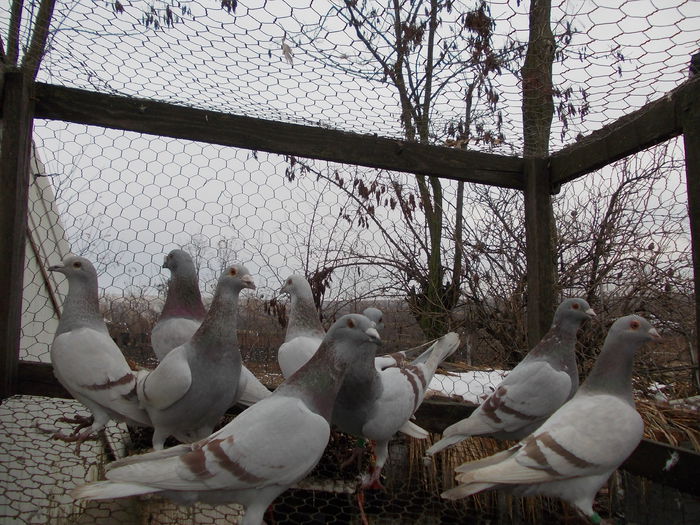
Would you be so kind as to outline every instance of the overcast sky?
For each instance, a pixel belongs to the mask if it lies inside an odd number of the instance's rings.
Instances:
[[[332,3],[313,1],[313,9],[298,2],[240,2],[235,16],[222,10],[218,1],[181,2],[190,10],[174,27],[156,30],[141,22],[144,2],[122,2],[126,12],[116,16],[109,1],[58,1],[50,49],[38,78],[42,81],[172,102],[267,119],[300,122],[386,136],[402,136],[394,92],[381,82],[364,80],[342,70],[362,67],[362,54],[353,39],[332,15]],[[236,257],[261,276],[263,294],[275,289],[287,274],[301,269],[303,254],[298,245],[308,232],[312,216],[319,240],[333,230],[345,196],[311,177],[284,183],[286,164],[281,156],[57,122],[36,121],[35,131],[39,152],[58,191],[57,203],[75,251],[99,259],[107,274],[102,285],[121,288],[162,282],[162,254],[199,236],[214,249],[227,239]],[[575,31],[570,51],[586,50],[584,59],[570,58],[554,68],[558,86],[585,86],[591,112],[583,119],[574,118],[565,134],[556,119],[552,136],[553,149],[603,125],[661,95],[686,79],[689,56],[697,51],[700,38],[700,1],[668,1],[661,10],[648,1],[594,2],[578,0],[553,7],[554,32],[561,33],[565,22],[571,20]],[[497,79],[502,91],[506,141],[499,153],[518,153],[521,144],[519,82],[517,75],[505,74]],[[526,40],[528,2],[490,2],[501,41],[508,37]],[[435,122],[462,114],[462,84],[454,83],[436,104]],[[0,22],[6,35],[9,5],[0,7]],[[330,69],[320,56],[322,51],[333,56],[337,66]],[[294,53],[292,65],[284,57],[283,43]],[[366,242],[373,242],[372,231],[363,233]],[[311,30],[324,19],[324,30]],[[448,197],[455,183],[446,182]],[[397,220],[390,212],[385,220]],[[216,270],[216,259],[208,263]]]

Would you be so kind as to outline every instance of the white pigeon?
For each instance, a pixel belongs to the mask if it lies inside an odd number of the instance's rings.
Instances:
[[[341,318],[332,326],[314,357],[292,377],[277,388],[271,396],[248,408],[227,425],[208,438],[190,445],[182,445],[163,451],[125,458],[109,465],[106,475],[108,481],[90,483],[72,490],[74,498],[107,499],[153,493],[160,493],[182,503],[201,501],[216,503],[238,502],[247,508],[241,525],[261,525],[265,511],[276,497],[306,476],[318,463],[328,442],[330,434],[330,419],[334,400],[348,366],[359,353],[373,354],[380,338],[369,320],[360,315],[350,314]]]
[[[287,279],[279,292],[289,294],[291,301],[289,317],[286,331],[285,340],[278,350],[278,362],[284,377],[288,378],[314,355],[325,333],[314,302],[311,288],[308,282],[302,275],[294,274]],[[378,370],[390,367],[404,365],[408,360],[408,354],[404,352],[397,352],[392,354],[377,357],[375,364]],[[382,313],[378,308],[369,307],[364,310],[363,314],[375,323],[375,328],[379,330],[383,329]],[[426,351],[410,364],[416,364],[425,360],[431,351]]]
[[[50,352],[54,373],[58,380],[72,396],[88,408],[92,415],[91,427],[77,435],[77,431],[91,423],[82,424],[73,435],[53,434],[56,438],[80,443],[95,433],[103,429],[111,419],[139,426],[150,426],[151,422],[147,413],[139,407],[136,395],[136,378],[121,351],[111,338],[99,309],[97,273],[90,261],[82,257],[67,256],[61,264],[48,267],[50,271],[62,273],[68,280],[69,290],[63,306],[63,310]]]
[[[160,362],[173,349],[189,341],[201,324],[206,314],[199,289],[197,273],[192,257],[185,251],[180,249],[174,249],[164,259],[163,267],[171,271],[166,300],[159,319],[152,331],[151,340],[154,352]],[[242,364],[237,396],[237,404],[249,406],[270,395],[270,391],[264,386],[246,366]]]
[[[278,360],[280,368],[285,379],[289,378],[313,356],[323,339],[325,332],[319,318],[318,312],[315,306],[311,288],[307,280],[301,275],[296,274],[288,277],[280,292],[289,294],[291,299],[290,313],[286,330],[285,340],[278,350]]]
[[[379,309],[375,307],[368,307],[363,310],[362,314],[369,318],[369,319],[375,323],[375,327],[380,334],[384,328],[383,316],[383,312]]]
[[[376,441],[376,463],[368,479],[363,482],[364,487],[378,486],[382,467],[388,458],[388,444],[392,437],[399,431],[419,439],[425,439],[429,434],[409,420],[422,402],[429,383],[438,365],[459,347],[459,336],[452,331],[439,339],[430,348],[429,357],[425,362],[385,368],[381,371],[376,368],[374,355],[358,352],[346,375],[335,403],[333,414],[333,423],[343,432]]]
[[[470,436],[488,436],[500,439],[520,439],[530,434],[575,393],[579,383],[575,352],[577,332],[583,322],[596,315],[586,301],[578,298],[564,300],[556,310],[552,326],[542,339],[506,377],[489,397],[468,417],[446,428],[441,439],[428,449],[427,454],[431,455]]]
[[[256,289],[252,277],[244,265],[236,264],[225,270],[220,278],[209,310],[204,320],[190,340],[169,352],[154,371],[138,373],[137,394],[142,407],[146,409],[154,426],[153,447],[157,450],[162,449],[166,438],[171,435],[183,442],[193,442],[208,436],[229,407],[237,401],[239,382],[241,375],[241,357],[237,339],[237,326],[239,293],[243,288]]]
[[[591,508],[595,495],[612,473],[636,448],[643,435],[643,421],[635,409],[631,379],[635,352],[646,342],[660,339],[658,332],[642,317],[631,315],[617,320],[609,330],[602,350],[592,370],[573,398],[565,404],[534,432],[510,449],[481,460],[464,464],[456,469],[460,485],[443,493],[444,498],[457,499],[488,489],[508,490],[517,495],[526,496],[539,494],[558,497],[570,503],[594,523],[600,523],[602,518]]]

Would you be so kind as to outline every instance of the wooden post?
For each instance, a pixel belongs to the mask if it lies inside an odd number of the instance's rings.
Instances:
[[[27,222],[29,175],[33,118],[33,103],[31,95],[33,81],[17,70],[5,72],[2,102],[3,108],[3,124],[0,157],[0,238],[0,250],[5,262],[0,265],[0,288],[4,297],[0,301],[0,400],[12,395],[16,392],[21,322],[22,298]]]
[[[555,280],[556,272],[554,239],[552,233],[555,228],[550,192],[551,188],[549,168],[546,159],[526,158],[524,165],[526,184],[526,189],[524,194],[526,237],[527,279],[527,325],[528,347],[532,349],[551,326],[555,300]]]
[[[527,331],[528,347],[532,348],[546,332],[551,324],[555,303],[556,266],[554,262],[555,245],[554,241],[555,229],[551,198],[551,178],[546,160],[549,152],[549,139],[554,111],[553,96],[552,71],[555,44],[550,25],[551,0],[532,0],[530,8],[528,49],[522,71],[522,82],[523,100],[522,104],[523,122],[525,190],[525,219],[527,250]]]
[[[700,103],[693,99],[684,110],[682,119],[686,166],[686,176],[688,199],[688,209],[690,226],[695,295],[696,329],[694,344],[691,349],[693,364],[697,367],[700,362],[699,354],[700,322]],[[696,367],[694,375],[697,389],[700,389],[700,373]]]

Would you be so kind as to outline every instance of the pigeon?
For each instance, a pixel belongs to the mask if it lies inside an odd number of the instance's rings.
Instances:
[[[410,419],[423,400],[427,387],[438,365],[459,347],[459,336],[452,331],[436,341],[430,348],[430,356],[425,362],[420,364],[388,367],[380,371],[376,368],[374,355],[358,352],[346,375],[336,400],[333,415],[333,422],[340,431],[360,437],[376,441],[376,463],[370,475],[363,483],[364,488],[378,486],[381,471],[388,457],[388,443],[398,430],[418,439],[424,439],[429,435],[426,431],[411,422]]]
[[[380,333],[384,330],[383,314],[381,310],[377,308],[373,307],[369,307],[364,309],[363,314],[375,323],[375,327]]]
[[[154,426],[153,447],[157,450],[162,449],[166,438],[171,435],[183,442],[190,443],[208,436],[228,408],[236,402],[241,374],[241,357],[237,339],[238,300],[240,291],[245,288],[256,289],[252,277],[244,265],[236,264],[225,270],[220,278],[209,310],[204,320],[190,340],[169,352],[153,371],[138,373],[137,392],[140,403],[147,411]]]
[[[201,297],[196,269],[192,258],[186,251],[179,249],[174,249],[165,258],[162,267],[171,271],[165,303],[159,319],[152,331],[151,338],[152,347],[159,361],[163,360],[167,353],[188,341],[200,326],[205,316],[206,311]]]
[[[296,274],[287,278],[280,292],[289,294],[291,298],[291,305],[286,332],[285,340],[278,350],[278,362],[283,375],[286,379],[290,377],[308,361],[315,353],[324,337],[325,332],[319,318],[314,302],[311,288],[307,280],[301,275]]]
[[[191,257],[186,251],[179,249],[174,249],[165,258],[163,266],[171,271],[171,278],[168,284],[168,290],[166,300],[159,319],[152,331],[151,340],[154,352],[160,362],[173,349],[189,341],[201,324],[206,314],[199,289],[196,269]],[[261,383],[249,369],[242,364],[237,396],[239,405],[249,406],[270,395],[270,391]]]
[[[499,439],[521,439],[530,434],[575,393],[579,383],[575,354],[576,337],[578,329],[584,321],[593,317],[595,313],[584,299],[572,298],[562,302],[555,312],[552,326],[542,339],[506,377],[489,397],[468,417],[446,428],[441,439],[428,449],[427,455],[432,455],[471,436],[487,436]]]
[[[379,342],[379,335],[367,318],[357,314],[347,314],[333,324],[312,359],[274,391],[272,395],[247,409],[216,433],[197,443],[181,445],[165,450],[119,460],[108,465],[106,476],[108,481],[94,482],[73,489],[72,496],[79,499],[107,499],[153,493],[158,493],[182,503],[201,501],[218,504],[236,502],[245,506],[245,515],[240,525],[260,525],[267,508],[277,496],[302,479],[316,466],[326,448],[330,435],[330,421],[334,401],[347,368],[356,358],[356,353],[373,355]]]
[[[121,421],[134,426],[150,426],[151,422],[147,413],[139,407],[136,392],[136,378],[120,349],[111,338],[99,308],[97,272],[91,262],[85,258],[76,256],[67,256],[61,264],[50,266],[49,271],[62,273],[68,280],[69,287],[63,310],[50,352],[50,356],[55,376],[71,395],[89,409],[93,419],[84,418],[73,420],[82,423],[70,437],[59,433],[54,434],[55,438],[80,443],[103,429],[110,420]],[[78,433],[80,429],[89,425],[88,429]]]
[[[459,485],[443,493],[442,498],[457,499],[488,489],[508,490],[519,496],[542,495],[558,497],[570,503],[594,523],[600,523],[602,518],[591,508],[595,495],[612,473],[636,448],[643,436],[643,421],[635,409],[631,380],[634,354],[644,343],[660,339],[658,332],[642,316],[630,315],[617,320],[609,330],[601,352],[592,370],[573,398],[561,407],[533,433],[511,448],[484,459],[464,464],[457,468]]]

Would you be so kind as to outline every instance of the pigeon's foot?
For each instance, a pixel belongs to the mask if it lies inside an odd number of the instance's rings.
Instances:
[[[363,489],[360,489],[357,494],[357,501],[360,514],[361,525],[369,525],[369,523],[364,509],[365,497]]]
[[[81,444],[87,440],[97,440],[98,438],[91,428],[82,432],[78,431],[83,428],[82,423],[70,434],[65,434],[61,432],[41,427],[38,422],[34,424],[38,431],[48,434],[51,434],[51,439],[58,440],[71,443],[75,442],[76,446],[75,453],[79,456]]]
[[[77,414],[73,418],[65,417],[65,416],[58,418],[57,421],[65,423],[77,425],[77,429],[73,432],[75,433],[81,429],[91,425],[94,421],[94,416],[84,416]]]
[[[381,468],[371,467],[369,474],[365,474],[362,476],[361,487],[362,490],[368,489],[381,490],[385,490],[384,486],[381,482],[380,478],[382,470]]]

